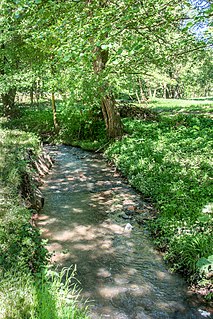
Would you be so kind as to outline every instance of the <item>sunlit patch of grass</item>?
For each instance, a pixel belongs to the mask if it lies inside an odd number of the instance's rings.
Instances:
[[[213,98],[181,99],[165,99],[159,98],[157,99],[152,99],[148,102],[148,106],[162,114],[166,114],[171,113],[170,115],[179,113],[186,114],[195,114],[200,115],[209,116],[213,117]]]
[[[13,272],[0,277],[1,281],[0,290],[0,319],[8,319],[13,318],[11,319],[33,318],[34,314],[34,310],[33,289],[33,281],[30,275],[15,273],[17,272]]]

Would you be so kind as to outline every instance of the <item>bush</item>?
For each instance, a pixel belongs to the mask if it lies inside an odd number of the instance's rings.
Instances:
[[[100,110],[94,108],[86,109],[80,105],[72,105],[66,104],[68,105],[63,105],[60,110],[58,118],[60,123],[60,131],[59,136],[60,140],[68,144],[72,144],[73,141],[88,140],[92,141],[101,139],[105,138],[105,128],[103,120],[101,114]]]
[[[26,132],[30,132],[35,134],[41,137],[43,141],[47,142],[52,140],[55,134],[54,129],[53,119],[52,112],[50,108],[44,105],[44,108],[33,108],[23,107],[20,111],[20,116],[11,120],[4,125],[14,130],[15,128]]]
[[[84,149],[84,144],[86,143],[85,149],[96,149],[106,142],[105,126],[100,109],[94,106],[90,108],[86,108],[80,104],[73,104],[69,101],[65,102],[57,102],[57,120],[59,124],[59,132],[56,132],[54,128],[52,109],[47,104],[43,105],[43,108],[34,106],[30,108],[27,106],[20,107],[20,114],[19,118],[13,119],[3,125],[6,127],[14,129],[14,128],[34,133],[40,137],[42,141],[46,142],[61,143],[72,145],[82,146]]]

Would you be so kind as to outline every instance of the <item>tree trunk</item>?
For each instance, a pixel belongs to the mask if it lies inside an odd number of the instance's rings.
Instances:
[[[112,93],[109,89],[109,84],[107,81],[103,81],[103,71],[105,70],[106,66],[109,56],[109,49],[102,49],[101,46],[94,46],[94,39],[91,37],[89,40],[94,47],[93,52],[94,56],[93,63],[93,71],[99,78],[102,83],[105,82],[104,84],[100,84],[99,88],[97,90],[101,97],[101,107],[106,127],[108,137],[111,138],[121,137],[123,134],[123,127],[120,115],[115,106],[115,99]],[[94,0],[85,0],[85,3],[88,7],[88,16],[91,20],[93,17],[93,11],[91,6]],[[98,3],[101,8],[107,7],[110,1],[106,1],[99,1]],[[100,40],[106,40],[108,36],[107,30],[105,33],[103,33]]]
[[[119,112],[116,109],[115,103],[115,99],[113,95],[110,91],[109,88],[108,83],[104,83],[106,84],[100,86],[99,91],[101,95],[101,107],[106,127],[108,137],[111,138],[121,137],[123,133],[123,127],[120,116]],[[104,50],[99,47],[96,47],[94,51],[96,57],[95,58],[93,64],[93,69],[95,73],[101,77],[102,73],[106,66],[106,64],[108,60],[108,50]]]
[[[104,118],[108,136],[111,138],[121,137],[123,132],[123,127],[121,121],[120,114],[116,111],[115,106],[115,100],[113,96],[107,95],[102,98],[102,104],[101,102],[103,116]]]
[[[38,81],[36,81],[34,86],[35,90],[35,95],[36,103],[39,104],[40,96],[39,79]]]
[[[15,101],[16,89],[14,88],[10,88],[8,92],[1,95],[3,106],[3,114],[6,116],[12,116],[14,112]]]
[[[143,88],[143,84],[140,78],[139,79],[140,96],[140,103],[146,102],[147,100],[148,99],[146,94]]]
[[[13,112],[14,112],[15,98],[16,92],[16,88],[13,87],[8,90],[7,93],[2,93],[1,96],[3,107],[3,115],[6,116],[12,116]],[[5,67],[8,62],[8,61],[5,55],[4,54],[2,63],[3,62],[0,66],[0,75],[4,76],[5,74]],[[5,48],[5,44],[3,42],[0,47],[3,52],[4,52]]]
[[[34,98],[33,85],[30,89],[30,102],[32,106],[34,102]]]
[[[163,85],[163,98],[166,99],[167,97],[167,85],[165,82]]]
[[[55,131],[57,134],[59,130],[59,127],[57,119],[56,106],[55,101],[55,97],[54,93],[51,94],[52,106],[53,120]]]

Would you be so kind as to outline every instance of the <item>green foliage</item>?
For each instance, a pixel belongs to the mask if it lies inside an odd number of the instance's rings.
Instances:
[[[26,272],[30,270],[34,272],[38,272],[47,262],[47,258],[48,254],[46,249],[44,248],[40,234],[38,229],[33,226],[29,223],[30,217],[30,212],[24,208],[14,207],[14,203],[10,208],[4,215],[0,223],[0,269],[2,272],[6,272],[15,268]]]
[[[56,101],[57,107],[57,116],[60,128],[59,133],[55,134],[54,130],[53,119],[50,107],[46,104],[42,104],[39,106],[29,107],[23,105],[19,107],[19,118],[13,119],[8,122],[4,123],[4,127],[14,128],[26,131],[27,132],[35,133],[40,136],[41,140],[47,142],[51,142],[62,143],[70,145],[80,146],[85,149],[93,150],[97,149],[106,142],[105,126],[100,109],[97,107],[86,107],[79,103],[74,105],[69,99],[66,103],[61,101]]]
[[[84,140],[88,140],[95,141],[93,140],[103,139],[105,136],[105,132],[104,123],[101,114],[100,110],[95,108],[87,108],[85,109],[83,105],[71,105],[69,104],[64,107],[63,105],[60,109],[60,112],[58,118],[60,122],[60,129],[59,138],[63,141],[69,144],[73,141]]]
[[[34,318],[34,311],[33,288],[33,281],[32,276],[28,274],[20,273],[14,270],[13,272],[5,274],[4,276],[0,276],[1,283],[0,290],[0,319],[29,319]]]
[[[123,174],[127,176],[131,184],[145,196],[153,199],[159,211],[156,221],[150,223],[151,229],[156,238],[156,242],[162,250],[166,251],[165,257],[171,264],[174,269],[182,272],[192,279],[197,271],[197,263],[201,257],[206,258],[213,253],[213,244],[212,233],[213,229],[211,205],[213,190],[211,183],[212,171],[212,119],[208,117],[208,105],[195,106],[203,109],[203,115],[197,115],[193,111],[189,114],[195,101],[177,102],[182,111],[178,114],[175,106],[171,113],[173,100],[169,102],[169,112],[161,99],[159,109],[163,109],[160,121],[144,121],[124,119],[126,135],[123,139],[112,144],[106,151],[107,158],[113,160]],[[190,103],[191,107],[184,107],[184,103]],[[159,104],[154,103],[156,110]]]
[[[36,314],[35,319],[71,319],[69,318],[78,319],[84,319],[88,318],[86,311],[86,307],[84,306],[80,309],[78,306],[78,302],[79,290],[76,282],[74,277],[76,272],[76,268],[64,269],[60,272],[50,271],[50,270],[45,273],[43,272],[39,277],[35,284],[36,296],[36,303],[35,301],[36,309]]]
[[[20,113],[18,118],[15,118],[9,122],[8,122],[4,125],[10,128],[17,128],[20,130],[37,134],[38,135],[45,141],[51,140],[52,134],[54,137],[54,130],[53,119],[51,109],[46,106],[47,105],[41,105],[43,106],[33,108],[27,107],[23,107],[20,109],[19,107],[19,113]]]
[[[204,50],[206,43],[195,37],[190,30],[192,7],[191,2],[184,2],[184,6],[178,1],[171,3],[167,0],[153,2],[149,0],[144,3],[130,0],[101,3],[97,1],[90,2],[80,1],[61,2],[47,1],[29,1],[25,0],[14,2],[3,0],[1,4],[2,16],[0,23],[2,35],[0,58],[0,94],[8,93],[11,88],[20,92],[37,93],[36,82],[43,93],[57,92],[71,94],[75,99],[75,103],[79,101],[93,106],[94,100],[99,100],[100,88],[104,87],[103,94],[108,93],[106,87],[116,96],[125,91],[138,96],[139,90],[141,96],[146,95],[149,89],[151,95],[157,90],[159,96],[162,96],[165,84],[171,97],[174,91],[183,97],[183,91],[187,91],[186,94],[194,92],[196,86],[196,92],[209,94],[211,90],[211,50]],[[94,73],[94,63],[97,59],[99,50],[108,57],[103,72]],[[206,9],[201,8],[199,13],[205,16]],[[196,52],[203,48],[201,56]],[[186,60],[190,60],[188,65]]]
[[[197,270],[196,268],[197,264],[202,257],[200,256],[208,256],[212,251],[213,242],[212,237],[210,230],[210,228],[212,232],[212,225],[210,225],[208,233],[201,231],[193,231],[192,228],[188,227],[187,231],[181,234],[176,234],[172,240],[169,245],[169,251],[165,254],[165,259],[172,263],[172,268],[176,271],[180,271],[189,276],[195,274]],[[205,273],[200,272],[201,276]]]
[[[208,257],[208,258],[203,257],[198,260],[196,264],[197,268],[201,275],[203,275],[203,273],[206,277],[207,276],[211,274],[212,274],[213,270],[213,255],[209,256]]]
[[[146,122],[127,120],[125,122],[127,133],[132,134],[111,147],[106,153],[113,158],[124,174],[129,176],[131,183],[141,191],[145,195],[150,196],[158,202],[162,212],[169,215],[171,211],[178,217],[189,216],[191,211],[194,217],[211,199],[212,191],[209,187],[209,178],[212,172],[210,151],[211,149],[212,137],[211,120],[203,118],[196,118],[179,115],[168,119],[166,118],[159,122],[150,123]]]

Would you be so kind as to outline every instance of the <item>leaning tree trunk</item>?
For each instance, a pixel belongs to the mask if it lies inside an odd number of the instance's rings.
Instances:
[[[121,137],[123,133],[123,127],[120,116],[120,115],[117,109],[116,111],[115,99],[113,95],[110,91],[109,88],[108,83],[105,83],[105,85],[102,85],[99,89],[99,91],[101,95],[101,106],[104,119],[106,127],[108,137],[111,138]],[[108,50],[104,50],[99,47],[96,47],[94,51],[95,55],[95,59],[93,63],[93,68],[95,73],[101,77],[102,73],[106,66],[106,64],[108,60],[108,54],[109,54]]]
[[[3,106],[3,112],[4,116],[12,116],[14,112],[15,101],[16,89],[14,88],[10,88],[8,92],[1,95]]]

